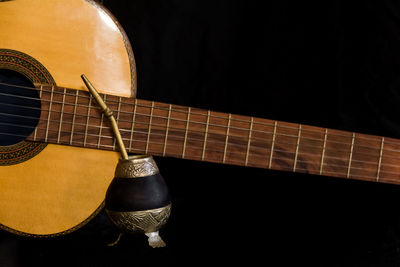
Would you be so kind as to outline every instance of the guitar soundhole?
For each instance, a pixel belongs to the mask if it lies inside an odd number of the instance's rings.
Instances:
[[[0,146],[7,146],[16,144],[26,139],[34,130],[39,120],[41,104],[38,91],[34,87],[30,80],[17,72],[0,68]]]

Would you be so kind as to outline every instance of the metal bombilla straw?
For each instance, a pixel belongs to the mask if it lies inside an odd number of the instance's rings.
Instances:
[[[114,178],[108,188],[105,199],[105,207],[107,214],[110,219],[122,232],[114,244],[118,242],[123,233],[143,233],[147,235],[150,247],[163,247],[166,245],[159,235],[158,231],[167,221],[170,215],[171,207],[171,203],[167,186],[152,156],[148,155],[144,155],[128,156],[126,149],[124,144],[116,121],[111,110],[107,106],[97,91],[86,77],[87,76],[83,75],[81,77],[91,94],[95,99],[105,116],[109,118],[116,141],[120,149],[121,157],[117,165]]]

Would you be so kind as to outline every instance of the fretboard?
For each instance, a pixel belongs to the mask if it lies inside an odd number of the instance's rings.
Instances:
[[[133,99],[108,95],[103,95],[106,104],[111,108],[118,123],[123,140],[128,152],[139,154],[148,154],[210,162],[230,164],[345,178],[396,184],[400,184],[400,141],[396,139],[330,129],[212,111],[137,99]],[[106,150],[118,150],[108,121],[102,114],[97,105],[87,92],[61,88],[41,87],[42,111],[38,125],[28,140]]]

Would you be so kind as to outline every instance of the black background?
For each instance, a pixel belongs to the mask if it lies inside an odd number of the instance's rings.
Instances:
[[[130,0],[105,0],[104,4],[116,17],[127,32],[135,54],[138,74],[138,98],[241,114],[400,138],[399,102],[400,86],[400,6],[395,0],[373,1],[299,1],[289,0],[271,1]],[[168,246],[162,249],[149,249],[144,236],[125,236],[115,248],[105,246],[119,235],[103,212],[82,229],[64,237],[45,240],[22,238],[4,232],[0,233],[0,266],[192,266],[196,264],[228,266],[232,264],[281,266],[286,264],[328,266],[400,266],[400,188],[397,186],[198,162],[166,158],[155,158],[170,189],[173,205],[170,221],[161,233]]]

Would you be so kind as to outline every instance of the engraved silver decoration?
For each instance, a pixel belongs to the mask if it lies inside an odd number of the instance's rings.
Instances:
[[[161,247],[165,247],[166,245],[159,235],[158,231],[161,227],[165,225],[170,215],[171,209],[171,204],[164,207],[156,209],[140,211],[129,212],[125,212],[106,210],[107,213],[112,222],[118,227],[128,233],[145,233],[148,238],[149,245],[154,248]]]
[[[115,177],[124,178],[137,178],[149,176],[154,175],[159,173],[159,170],[152,156],[146,155],[138,155],[134,156],[131,156],[126,159],[120,159],[115,172]]]

